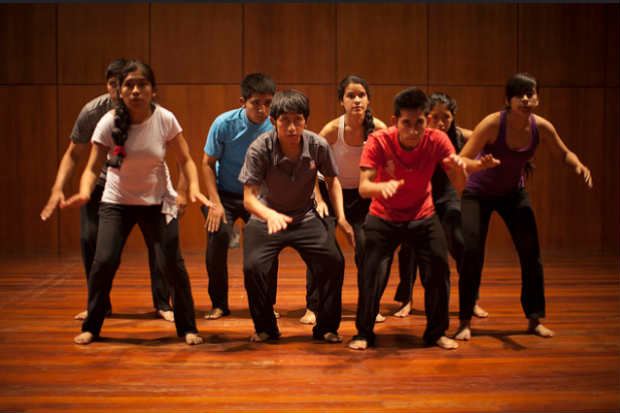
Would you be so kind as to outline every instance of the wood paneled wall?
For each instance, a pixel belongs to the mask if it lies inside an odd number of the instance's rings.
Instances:
[[[586,251],[618,252],[619,101],[618,4],[479,4],[365,3],[186,3],[0,4],[0,124],[2,128],[0,175],[5,196],[0,208],[0,250],[6,253],[50,251],[75,252],[79,249],[79,212],[64,211],[45,224],[38,217],[55,176],[57,165],[67,146],[70,130],[82,104],[104,91],[103,78],[106,64],[121,55],[150,62],[157,76],[159,101],[177,115],[186,133],[195,162],[200,165],[205,138],[212,120],[220,113],[238,106],[239,83],[244,74],[256,71],[268,72],[281,88],[297,87],[308,95],[312,106],[308,128],[316,131],[341,112],[336,95],[337,82],[349,73],[358,73],[370,82],[373,111],[389,124],[394,94],[406,86],[418,85],[428,92],[445,91],[458,101],[457,123],[472,129],[484,116],[503,107],[503,83],[516,71],[527,71],[538,77],[542,93],[539,114],[551,120],[568,146],[593,170],[595,189],[587,191],[573,173],[541,146],[535,160],[536,172],[528,184],[536,213],[543,248],[573,252]],[[201,213],[193,205],[181,222],[183,248],[204,249],[205,242]],[[512,248],[510,239],[500,220],[494,219],[487,248]],[[128,248],[142,248],[141,236],[135,230]],[[75,192],[79,178],[76,174],[65,193]]]

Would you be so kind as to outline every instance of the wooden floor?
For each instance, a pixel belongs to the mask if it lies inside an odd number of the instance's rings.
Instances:
[[[364,352],[351,351],[343,344],[331,345],[311,340],[311,328],[297,322],[304,309],[304,266],[294,251],[284,251],[281,258],[277,309],[283,314],[279,322],[282,338],[278,343],[254,344],[247,342],[253,328],[242,283],[240,250],[230,250],[232,316],[211,322],[202,317],[210,307],[203,255],[198,252],[184,256],[191,277],[199,329],[206,339],[205,345],[189,347],[176,338],[173,325],[153,316],[145,254],[126,254],[115,281],[112,297],[114,315],[104,323],[101,341],[82,347],[71,342],[81,325],[72,316],[84,308],[86,297],[84,277],[79,257],[1,258],[0,268],[0,412],[23,411],[89,411],[93,412],[154,411],[178,412],[203,411],[419,411],[619,411],[619,290],[618,257],[544,257],[548,316],[545,324],[558,334],[550,340],[525,334],[526,325],[519,302],[520,280],[518,263],[514,255],[488,258],[483,277],[480,304],[491,313],[488,320],[474,320],[473,339],[454,351],[423,347],[421,337],[425,324],[422,289],[417,283],[414,295],[415,314],[404,319],[390,317],[377,327],[377,347]],[[344,310],[340,332],[347,342],[353,335],[357,292],[351,254],[346,252],[347,266],[343,296]],[[397,278],[394,272],[382,302],[382,313],[389,314],[397,308],[392,300]],[[451,334],[457,328],[457,277],[452,271]]]

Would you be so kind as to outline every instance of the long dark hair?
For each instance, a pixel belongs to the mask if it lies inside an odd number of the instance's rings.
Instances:
[[[458,153],[464,145],[464,139],[462,135],[456,127],[456,118],[457,104],[455,100],[444,92],[435,92],[430,97],[430,105],[427,114],[437,105],[443,105],[451,112],[453,119],[451,124],[446,133],[454,146]]]
[[[338,95],[339,101],[343,101],[346,88],[350,83],[356,84],[360,84],[364,88],[369,100],[370,100],[370,90],[368,84],[365,79],[359,76],[351,74],[346,77],[339,83],[338,90]],[[374,122],[374,118],[371,109],[368,107],[365,112],[363,123],[364,133],[364,141],[366,140],[369,134],[375,130]]]
[[[115,168],[120,168],[124,158],[126,155],[124,147],[126,141],[128,137],[128,131],[131,124],[130,114],[122,98],[119,97],[118,101],[115,107],[114,118],[114,126],[112,130],[112,137],[115,144],[114,153],[112,157],[106,161],[106,165]],[[139,70],[151,84],[151,88],[155,89],[156,85],[154,73],[150,67],[145,63],[133,60],[127,63],[122,70],[119,76],[119,87],[122,87],[123,82],[130,73]],[[151,101],[151,109],[154,110],[154,105]]]

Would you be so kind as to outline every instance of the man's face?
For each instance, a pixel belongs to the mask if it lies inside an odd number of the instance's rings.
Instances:
[[[113,101],[114,103],[115,101],[115,104],[118,99],[119,95],[119,81],[118,77],[112,76],[107,80],[106,85],[108,93]]]
[[[415,109],[402,109],[398,117],[394,116],[392,118],[393,123],[397,128],[399,132],[399,140],[403,148],[410,150],[414,149],[418,144],[424,133],[427,123],[427,119],[423,109],[413,110]]]
[[[298,143],[306,124],[305,118],[303,114],[292,112],[287,112],[287,113],[279,115],[275,122],[273,118],[271,118],[274,123],[276,130],[278,134],[278,138],[283,145],[288,144],[288,145]]]
[[[242,97],[241,100],[242,105],[246,110],[246,115],[251,122],[256,124],[260,124],[264,122],[269,115],[271,102],[272,102],[273,96],[272,94],[265,94],[253,93],[250,98],[246,100]]]

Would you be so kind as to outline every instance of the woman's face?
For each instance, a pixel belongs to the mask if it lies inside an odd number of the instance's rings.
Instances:
[[[443,104],[436,104],[433,108],[428,115],[428,127],[438,129],[446,133],[450,128],[454,119],[454,118],[450,110]]]
[[[533,89],[525,93],[521,96],[513,96],[508,103],[510,107],[512,113],[519,113],[524,115],[529,116],[539,104],[539,99],[536,91],[537,90]]]
[[[129,110],[139,112],[150,108],[151,101],[154,95],[151,83],[140,70],[138,70],[129,73],[124,80],[120,89],[120,96]]]
[[[369,99],[365,88],[361,84],[355,83],[349,83],[345,89],[343,98],[341,104],[348,115],[363,115],[368,107]]]

